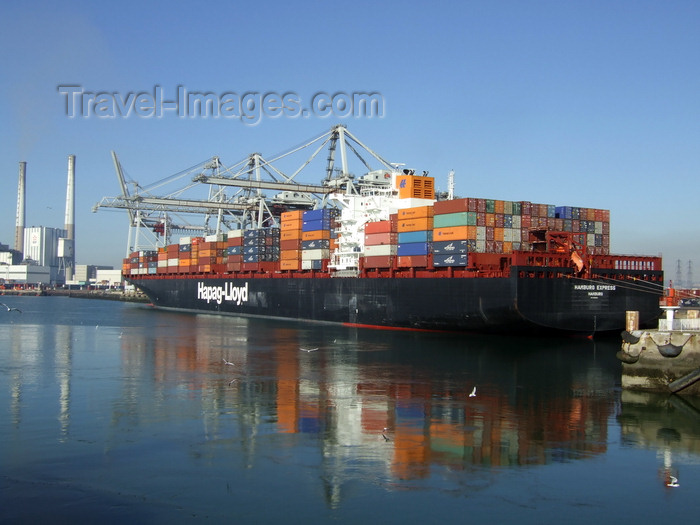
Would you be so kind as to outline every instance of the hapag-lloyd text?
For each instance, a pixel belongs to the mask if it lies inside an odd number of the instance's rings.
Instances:
[[[224,301],[229,301],[239,305],[244,302],[248,302],[248,283],[246,282],[244,286],[237,287],[232,284],[227,282],[224,286],[207,286],[202,282],[197,282],[197,298],[203,300],[209,303],[213,301],[220,305]]]

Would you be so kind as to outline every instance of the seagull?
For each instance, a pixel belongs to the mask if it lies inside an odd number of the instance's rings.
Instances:
[[[475,386],[469,395],[469,397],[476,397],[476,386]]]
[[[383,430],[382,435],[382,436],[386,442],[392,441],[387,437],[385,433],[385,432],[389,429],[385,427]]]
[[[9,312],[13,311],[17,311],[18,313],[22,313],[22,311],[20,309],[6,305],[5,303],[0,303],[0,305],[4,306],[7,310]]]
[[[223,361],[224,365],[235,366],[235,364],[226,360],[227,359],[223,359]]]
[[[317,347],[315,348],[300,348],[300,350],[307,352],[311,352],[316,351],[320,348]]]
[[[667,487],[678,487],[680,486],[676,477],[672,476],[669,476],[670,479],[666,484]]]

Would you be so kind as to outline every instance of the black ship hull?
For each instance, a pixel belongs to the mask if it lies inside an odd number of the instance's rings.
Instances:
[[[225,276],[131,276],[131,282],[146,294],[156,307],[197,312],[338,323],[379,328],[454,331],[509,332],[514,333],[536,332],[589,334],[624,330],[627,310],[638,311],[641,325],[652,323],[658,318],[660,290],[656,293],[645,287],[626,285],[635,281],[582,280],[566,275],[557,277],[535,276],[525,268],[513,267],[509,277],[479,278],[389,278],[287,277],[229,278]]]

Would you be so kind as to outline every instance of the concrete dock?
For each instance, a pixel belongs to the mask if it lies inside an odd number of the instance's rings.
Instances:
[[[659,328],[654,330],[639,330],[635,312],[628,312],[627,329],[622,332],[622,346],[616,357],[622,362],[622,389],[642,391],[700,396],[700,307],[695,300],[671,306],[662,306],[663,315],[659,322]]]

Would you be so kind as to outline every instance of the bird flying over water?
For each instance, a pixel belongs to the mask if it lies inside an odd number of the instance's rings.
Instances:
[[[678,487],[680,486],[676,477],[672,476],[669,476],[669,480],[666,484],[666,486],[671,487]]]
[[[0,303],[0,305],[4,306],[7,310],[8,312],[15,311],[19,313],[23,313],[22,312],[20,309],[6,305],[5,303]]]
[[[469,395],[469,397],[475,397],[476,395],[476,386],[475,386]]]
[[[224,357],[223,361],[224,365],[235,366],[235,364],[231,362],[227,361]]]
[[[299,349],[306,352],[310,352],[317,351],[319,349],[318,347],[314,348],[303,348],[303,347]]]

